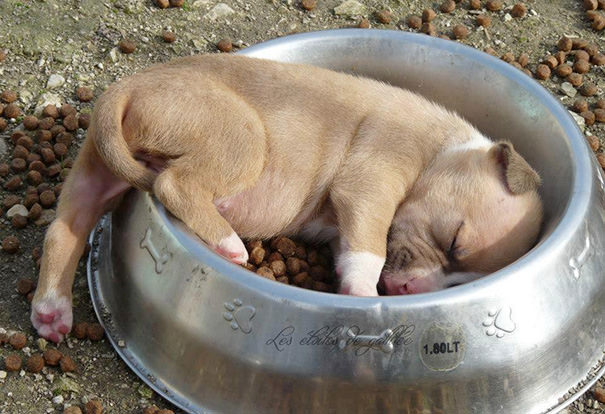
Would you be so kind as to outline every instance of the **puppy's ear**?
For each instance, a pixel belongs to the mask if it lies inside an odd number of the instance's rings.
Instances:
[[[522,156],[515,151],[511,143],[503,141],[497,143],[489,150],[488,155],[500,168],[506,187],[514,194],[522,194],[529,191],[536,190],[541,184],[541,179],[537,172],[524,160]]]

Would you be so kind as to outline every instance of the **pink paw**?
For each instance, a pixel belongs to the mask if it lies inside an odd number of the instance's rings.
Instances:
[[[71,302],[67,297],[60,297],[49,296],[40,300],[35,300],[32,304],[31,322],[40,336],[57,343],[63,340],[66,334],[70,332],[73,320]]]
[[[234,231],[230,236],[227,237],[220,241],[218,245],[215,247],[215,251],[224,257],[233,262],[237,264],[245,264],[248,260],[248,254],[243,242],[237,235]]]

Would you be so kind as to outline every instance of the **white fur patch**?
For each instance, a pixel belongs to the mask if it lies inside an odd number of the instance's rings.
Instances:
[[[340,276],[341,285],[339,290],[343,293],[359,296],[377,296],[377,290],[376,286],[380,277],[381,272],[385,262],[385,257],[381,257],[368,252],[354,252],[346,251],[337,258],[337,270]]]
[[[217,252],[233,262],[240,264],[247,262],[248,258],[248,254],[245,247],[243,242],[234,231],[231,235],[221,240],[216,248]]]
[[[477,133],[469,140],[464,142],[451,145],[445,148],[445,151],[464,151],[480,149],[488,149],[492,147],[494,143],[490,140],[481,134]]]

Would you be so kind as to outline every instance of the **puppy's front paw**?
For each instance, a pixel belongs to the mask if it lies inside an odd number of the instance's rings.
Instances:
[[[63,340],[65,335],[71,331],[73,319],[71,300],[65,296],[46,295],[46,296],[38,300],[34,297],[32,304],[31,322],[40,336],[57,343]]]
[[[214,250],[221,255],[231,261],[237,264],[245,264],[248,260],[248,254],[244,244],[237,234],[234,231],[231,235],[221,240],[217,246],[215,246]]]

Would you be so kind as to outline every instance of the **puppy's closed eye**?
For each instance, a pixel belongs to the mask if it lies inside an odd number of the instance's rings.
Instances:
[[[464,221],[461,221],[458,227],[446,252],[448,258],[455,261],[462,257],[466,254],[466,250],[461,246],[461,239],[460,235],[464,225]]]

